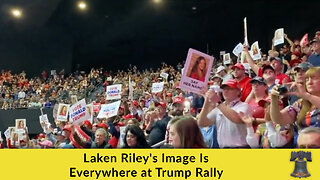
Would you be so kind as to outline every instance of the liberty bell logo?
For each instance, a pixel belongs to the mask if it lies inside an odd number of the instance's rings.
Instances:
[[[299,152],[291,152],[291,157],[290,161],[295,161],[295,165],[294,170],[291,174],[291,176],[299,178],[303,177],[305,178],[311,176],[307,169],[307,162],[311,162],[312,161],[311,156],[311,152],[297,151]]]

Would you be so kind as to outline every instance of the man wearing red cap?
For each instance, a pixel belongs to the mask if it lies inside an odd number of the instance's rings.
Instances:
[[[217,137],[218,143],[220,148],[244,148],[249,147],[246,140],[246,136],[247,132],[246,127],[239,115],[240,111],[245,114],[250,114],[249,104],[240,101],[240,97],[241,95],[239,83],[236,80],[230,79],[220,87],[223,89],[223,96],[225,100],[223,103],[220,95],[213,90],[208,91],[205,96],[205,100],[203,108],[199,115],[198,122],[199,126],[204,127],[210,126],[215,124],[217,129]]]
[[[153,145],[165,139],[165,137],[167,125],[171,118],[169,117],[167,112],[166,111],[167,107],[165,103],[163,102],[158,102],[155,104],[158,110],[158,118],[161,120],[158,120],[152,119],[146,128],[146,131],[149,135],[149,144],[152,145]]]
[[[244,102],[249,94],[251,93],[252,87],[251,82],[250,84],[251,79],[245,73],[245,68],[242,64],[238,63],[236,63],[232,68],[232,70],[234,70],[233,74],[235,78],[238,82],[241,90],[242,95],[240,99],[240,100]]]

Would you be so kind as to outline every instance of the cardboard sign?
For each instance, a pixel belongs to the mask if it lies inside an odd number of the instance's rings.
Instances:
[[[220,56],[223,56],[226,52],[227,51],[220,51]]]
[[[223,60],[224,64],[229,64],[230,64],[231,60],[230,53],[227,53],[223,55]],[[229,62],[230,63],[228,63],[228,62]]]
[[[257,41],[253,43],[251,47],[251,50],[249,52],[253,60],[257,60],[261,59],[260,49],[259,48],[258,41]]]
[[[16,119],[15,121],[15,125],[16,131],[20,132],[18,133],[22,133],[26,130],[24,130],[26,127],[26,119]]]
[[[120,136],[118,146],[120,148],[124,146],[125,131],[126,127],[127,126],[123,126],[121,127],[120,128]]]
[[[133,85],[131,81],[131,77],[129,75],[129,100],[132,101],[133,101]]]
[[[89,113],[87,111],[85,99],[82,99],[70,107],[70,118],[69,116],[70,121],[74,124],[79,124],[86,120],[88,120],[90,117]]]
[[[160,77],[162,77],[166,79],[167,79],[169,74],[164,72],[161,72]]]
[[[180,81],[179,87],[183,90],[190,92],[194,92],[194,93],[202,95],[207,88],[208,84],[208,81],[212,67],[213,61],[213,57],[199,51],[190,48],[187,57],[186,62],[184,66],[184,70]]]
[[[153,83],[152,86],[152,93],[156,93],[164,91],[163,90],[164,82],[159,82],[161,83]]]
[[[117,85],[113,85],[107,86],[106,95],[107,95],[106,98],[108,100],[121,99],[121,92],[122,84],[115,84]]]
[[[101,109],[97,117],[98,118],[109,118],[117,115],[118,111],[121,101],[120,100],[109,104],[105,104],[101,105]]]
[[[99,112],[100,111],[101,103],[93,103],[93,112]]]
[[[284,28],[279,28],[281,29],[277,29],[275,32],[274,37],[274,46],[276,46],[280,44],[284,43]]]
[[[49,123],[49,121],[47,115],[48,114],[44,114],[39,116],[40,124],[43,123]]]
[[[64,104],[60,103],[58,107],[57,116],[57,121],[67,121],[68,119],[68,115],[70,107],[70,105],[68,104]]]
[[[303,47],[305,47],[308,43],[309,45],[308,37],[308,33],[306,33],[302,38],[300,41],[300,46]]]
[[[243,49],[243,45],[244,44],[240,43],[232,50],[234,51],[232,51],[235,56],[239,57],[239,56],[241,53]]]
[[[247,20],[245,16],[244,21],[244,45],[248,46],[249,45],[248,41],[247,30]]]

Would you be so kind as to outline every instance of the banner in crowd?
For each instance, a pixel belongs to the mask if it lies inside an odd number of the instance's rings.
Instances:
[[[258,42],[257,40],[256,42],[254,42],[251,46],[250,54],[253,60],[257,60],[261,59],[261,55]]]
[[[226,66],[226,64],[230,64],[232,61],[230,55],[230,53],[227,53],[223,55],[223,62]]]
[[[87,104],[86,109],[88,113],[90,118],[88,119],[92,124],[93,122],[93,103],[89,104]]]
[[[164,83],[165,82],[162,82],[158,83],[153,83],[152,86],[152,91],[150,92],[154,93],[158,93],[163,91]]]
[[[60,121],[67,121],[68,119],[68,114],[70,106],[69,104],[64,104],[60,103],[58,107],[57,116],[57,120]]]
[[[284,28],[279,28],[281,29],[277,29],[275,32],[274,37],[274,46],[276,46],[280,44],[284,43]]]
[[[239,57],[241,53],[243,50],[243,45],[244,44],[241,43],[237,44],[237,46],[232,50],[234,51],[232,51],[235,56]]]
[[[208,85],[208,81],[212,67],[213,61],[213,57],[199,51],[190,48],[187,57],[186,62],[184,66],[184,70],[180,81],[180,88],[183,90],[196,93],[197,94],[204,94],[206,90]]]
[[[69,116],[70,122],[72,122],[74,124],[79,124],[86,120],[87,120],[91,117],[90,116],[87,110],[86,105],[87,107],[85,99],[82,99],[70,107],[70,118]]]
[[[170,74],[163,72],[161,72],[160,75],[160,77],[167,79],[168,79],[168,75]]]
[[[113,85],[107,86],[106,95],[106,100],[122,99],[121,98],[121,94],[122,84],[117,84]]]
[[[300,46],[303,47],[305,47],[308,43],[309,45],[308,37],[308,33],[306,33],[302,38],[300,41]]]
[[[120,100],[109,104],[105,104],[101,105],[101,109],[97,117],[98,118],[109,118],[117,115],[118,111],[118,110],[120,106],[121,101]]]

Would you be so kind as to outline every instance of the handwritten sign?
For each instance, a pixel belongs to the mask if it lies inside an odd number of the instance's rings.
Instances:
[[[155,93],[162,92],[164,84],[164,82],[159,82],[161,83],[153,83],[152,86],[152,93]]]
[[[101,109],[97,117],[98,118],[109,118],[117,115],[118,111],[121,101],[120,100],[109,104],[105,104],[101,105]]]
[[[87,111],[85,99],[82,99],[70,107],[70,118],[69,116],[70,121],[74,124],[79,124],[84,121],[89,119],[90,117],[89,113]]]
[[[184,66],[184,70],[179,85],[182,90],[199,94],[203,94],[205,89],[207,89],[209,76],[210,76],[210,72],[212,68],[213,61],[213,57],[199,51],[190,48],[187,57],[186,62]]]
[[[106,95],[107,93],[106,99],[108,100],[121,99],[121,92],[122,84],[115,84],[117,85],[113,85],[107,86]]]

